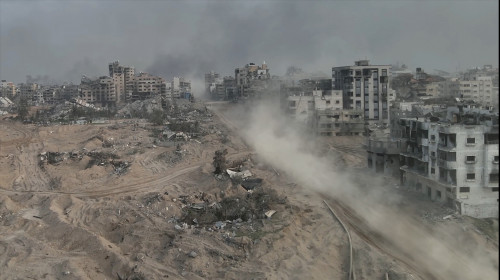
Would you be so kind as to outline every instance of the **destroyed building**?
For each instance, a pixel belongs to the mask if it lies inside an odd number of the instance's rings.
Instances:
[[[127,101],[132,102],[139,100],[144,100],[152,97],[158,95],[162,96],[166,96],[167,92],[165,80],[163,78],[151,75],[147,73],[141,73],[133,77],[130,82],[131,91],[127,97]]]
[[[381,129],[374,131],[368,136],[364,147],[367,152],[367,167],[377,173],[381,173],[388,176],[399,177],[399,161],[401,146],[401,141],[397,138],[391,137],[389,129]]]
[[[109,63],[109,76],[101,76],[97,79],[93,79],[83,76],[81,81],[78,98],[84,102],[96,105],[102,107],[115,107],[126,102],[133,102],[139,100],[143,100],[158,95],[167,97],[167,85],[163,78],[142,72],[136,75],[134,67],[124,66],[120,65],[118,61]]]
[[[295,120],[311,130],[316,135],[328,136],[337,135],[361,135],[364,131],[364,121],[361,110],[343,109],[343,98],[342,91],[338,90],[332,90],[330,80],[326,79],[312,80],[314,79],[304,79],[299,81],[297,85],[290,85],[282,84],[280,89],[281,101],[281,107],[287,114],[290,118]]]
[[[115,106],[117,101],[117,97],[115,84],[113,78],[106,76],[102,76],[96,79],[91,79],[85,76],[83,76],[81,80],[79,98],[85,102],[97,105],[102,107]]]
[[[355,61],[355,66],[332,67],[332,90],[341,90],[343,94],[343,109],[353,109],[362,111],[364,120],[370,123],[386,123],[389,117],[388,108],[388,87],[391,65],[370,65],[368,60]]]
[[[479,218],[494,217],[498,218],[498,195],[499,171],[498,113],[493,114],[488,111],[472,108],[468,109],[461,107],[449,107],[443,114],[428,114],[424,117],[408,118],[400,118],[399,123],[401,136],[400,157],[400,176],[401,184],[411,187],[428,195],[430,199],[444,203],[460,212],[461,214]]]
[[[246,64],[245,67],[237,68],[235,70],[235,83],[237,95],[238,97],[249,98],[259,97],[268,88],[271,81],[271,77],[269,69],[267,65],[264,60],[263,65],[259,66],[253,63]]]
[[[119,104],[126,101],[128,96],[132,95],[133,89],[133,81],[135,73],[135,68],[133,67],[120,65],[118,60],[109,64],[108,68],[109,72],[109,75],[113,80],[115,87],[116,98],[116,102]]]

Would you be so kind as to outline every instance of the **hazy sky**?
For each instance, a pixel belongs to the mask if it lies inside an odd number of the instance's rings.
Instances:
[[[272,74],[283,75],[289,65],[295,65],[309,72],[320,71],[329,74],[332,66],[351,65],[354,60],[368,58],[375,64],[407,63],[411,68],[422,67],[430,73],[433,69],[452,70],[487,64],[498,66],[498,0],[454,1],[252,1],[110,1],[10,1],[0,0],[0,78],[23,83],[28,75],[47,75],[58,81],[66,80],[78,83],[82,74],[93,76],[107,74],[107,63],[118,59],[124,65],[135,66],[137,72],[146,71],[169,79],[174,75],[185,75],[202,79],[204,72],[214,70],[221,73],[234,75],[234,68],[252,62],[259,64],[266,60]]]

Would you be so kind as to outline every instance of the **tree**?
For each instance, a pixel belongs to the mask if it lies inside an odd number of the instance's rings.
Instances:
[[[17,111],[18,117],[22,120],[23,120],[28,116],[30,107],[26,98],[25,97],[21,97],[19,101],[19,103],[17,107]]]

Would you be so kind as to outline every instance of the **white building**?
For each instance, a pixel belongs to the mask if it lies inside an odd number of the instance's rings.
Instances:
[[[492,77],[488,76],[481,76],[477,77],[474,77],[470,80],[463,80],[459,82],[459,87],[460,97],[466,100],[472,100],[481,104],[482,105],[488,105],[493,106],[494,104],[498,104],[498,94],[496,94],[493,86]]]
[[[417,119],[409,118],[400,120],[402,135],[400,159],[400,174],[402,183],[426,194],[433,200],[440,201],[458,210],[461,214],[481,218],[499,216],[498,202],[499,162],[498,115],[492,115],[484,111],[478,111],[460,112],[458,108],[448,109],[448,122],[436,119],[421,118]]]

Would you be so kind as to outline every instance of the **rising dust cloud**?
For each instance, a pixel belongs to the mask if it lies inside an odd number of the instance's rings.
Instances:
[[[277,168],[292,178],[300,185],[331,197],[347,205],[367,222],[370,232],[379,234],[390,244],[386,246],[405,256],[411,266],[416,267],[437,279],[498,279],[498,255],[477,249],[461,237],[464,233],[459,231],[442,233],[436,231],[420,222],[416,218],[401,212],[395,207],[389,207],[386,201],[399,202],[381,194],[376,184],[384,184],[383,179],[371,178],[359,179],[364,176],[359,173],[350,172],[334,165],[325,157],[312,153],[310,147],[314,141],[308,140],[304,133],[278,112],[279,106],[267,101],[257,105],[251,105],[245,114],[241,114],[243,110],[234,109],[225,113],[237,127],[245,140],[265,162]]]

